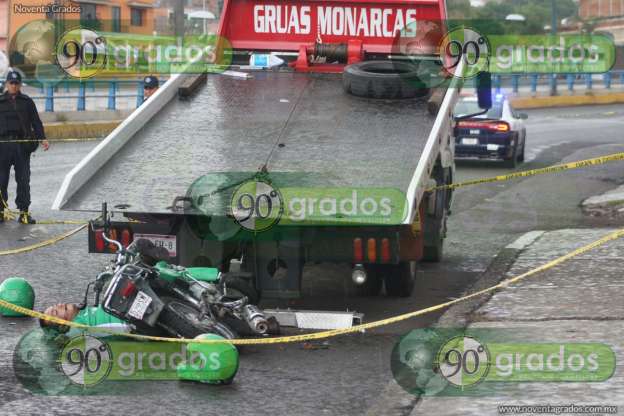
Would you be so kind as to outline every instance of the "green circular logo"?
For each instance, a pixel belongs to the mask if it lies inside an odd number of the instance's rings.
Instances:
[[[446,389],[449,384],[447,380],[439,374],[439,370],[435,364],[435,353],[448,338],[443,334],[427,328],[411,331],[400,339],[393,349],[391,356],[391,370],[395,380],[408,393],[416,395],[427,395],[434,396],[440,394]]]
[[[107,378],[113,366],[113,356],[109,345],[97,338],[87,335],[80,335],[69,340],[63,347],[58,359],[60,370],[74,383],[83,386],[90,387],[98,384]]]
[[[107,49],[104,37],[89,29],[77,28],[65,32],[56,44],[56,60],[61,69],[71,77],[81,79],[93,77],[105,67],[107,59]]]
[[[445,35],[440,44],[439,49],[440,56],[442,57],[444,69],[450,74],[458,78],[467,79],[472,78],[480,73],[489,69],[490,45],[487,38],[471,28],[460,27],[452,30]]]
[[[441,375],[451,384],[461,388],[472,386],[483,380],[488,374],[490,367],[490,354],[486,346],[482,344],[475,338],[463,336],[458,336],[449,340],[441,347],[436,356],[435,363]]]
[[[283,214],[284,210],[284,201],[280,192],[269,183],[258,179],[252,179],[241,184],[233,194],[230,206],[232,216],[241,227],[249,231],[258,232],[267,230],[277,223]]]

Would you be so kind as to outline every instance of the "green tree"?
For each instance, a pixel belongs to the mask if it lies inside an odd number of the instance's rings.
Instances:
[[[551,3],[543,0],[509,0],[498,2],[490,2],[482,7],[472,7],[469,0],[448,0],[449,18],[461,20],[466,25],[482,30],[488,34],[544,34],[544,26],[551,24]],[[568,17],[578,16],[578,4],[573,0],[556,0],[558,20]],[[510,22],[505,20],[509,14],[521,14],[527,19],[523,22]]]

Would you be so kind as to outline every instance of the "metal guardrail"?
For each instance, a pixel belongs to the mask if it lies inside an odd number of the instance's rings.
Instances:
[[[86,111],[86,98],[107,98],[107,110],[117,110],[117,98],[136,98],[136,109],[144,102],[143,87],[143,79],[140,80],[76,81],[65,81],[55,84],[43,84],[36,80],[30,84],[39,85],[41,95],[30,97],[34,99],[44,99],[46,112],[55,112],[55,100],[67,100],[72,99],[76,101],[76,111]],[[537,93],[538,85],[547,85],[551,90],[559,88],[562,82],[568,92],[573,92],[577,86],[583,85],[587,91],[594,89],[596,81],[594,74],[514,74],[502,76],[498,75],[493,75],[493,86],[498,93],[505,85],[510,85],[513,93],[519,93],[521,85],[529,85],[531,93]],[[610,90],[617,84],[624,88],[624,70],[618,70],[602,74],[600,78],[604,89]],[[125,85],[136,85],[136,94],[120,93],[121,87]],[[78,89],[78,95],[59,95],[58,91],[70,92],[73,87]],[[107,93],[103,94],[96,93],[96,84],[105,85]],[[165,80],[160,80],[161,85]],[[94,93],[90,95],[87,91]],[[26,84],[30,83],[25,79]]]
[[[539,83],[545,83],[551,89],[558,89],[562,82],[569,92],[573,92],[579,84],[584,85],[586,90],[593,90],[596,80],[594,74],[587,74],[573,73],[571,74],[515,74],[503,76],[499,75],[493,75],[493,85],[498,93],[506,82],[510,81],[513,93],[519,93],[521,83],[528,83],[531,93],[537,93]],[[615,83],[619,83],[620,87],[624,87],[624,70],[618,70],[605,73],[600,76],[604,88],[608,90],[612,89]]]
[[[140,80],[109,80],[105,81],[95,80],[80,81],[68,80],[53,84],[47,84],[32,80],[24,80],[24,84],[37,85],[41,95],[31,96],[34,99],[43,99],[45,103],[45,112],[54,112],[56,100],[76,100],[76,111],[86,111],[86,102],[87,98],[107,98],[107,110],[117,110],[117,98],[136,98],[136,109],[144,102],[144,83],[142,79]],[[127,85],[136,86],[136,93],[121,93],[122,86]],[[105,94],[96,92],[96,84],[103,85],[108,92]],[[63,95],[60,91],[68,93],[73,89],[77,89],[77,95]],[[159,80],[161,85],[165,80]]]

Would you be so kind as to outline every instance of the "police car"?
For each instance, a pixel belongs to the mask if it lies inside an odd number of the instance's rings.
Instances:
[[[517,166],[518,162],[523,162],[525,158],[526,132],[524,121],[528,118],[527,114],[515,112],[508,99],[503,95],[499,94],[494,97],[492,108],[485,114],[468,118],[462,118],[468,115],[478,113],[482,111],[478,106],[477,97],[469,96],[461,97],[454,110],[454,115],[457,120],[455,130],[455,151],[456,159],[464,159],[471,158],[503,160],[507,166],[513,168]]]

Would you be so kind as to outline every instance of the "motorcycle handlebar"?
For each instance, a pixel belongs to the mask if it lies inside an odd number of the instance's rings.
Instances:
[[[124,250],[122,244],[116,240],[108,238],[104,232],[102,235],[104,240],[109,243],[111,243],[117,246],[119,252]]]

